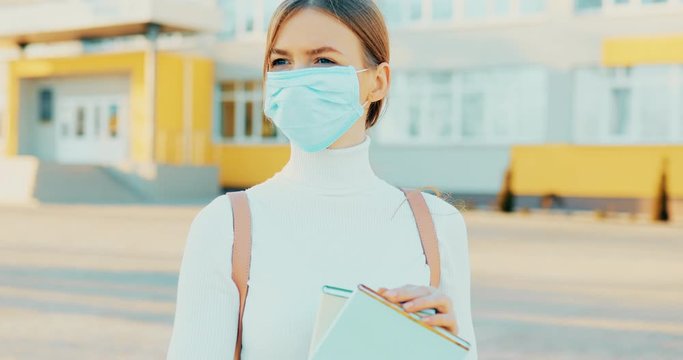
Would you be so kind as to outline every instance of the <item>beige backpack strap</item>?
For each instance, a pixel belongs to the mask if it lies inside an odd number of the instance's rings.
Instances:
[[[430,269],[430,286],[434,287],[438,287],[440,282],[440,260],[438,242],[434,223],[427,204],[421,191],[412,189],[400,188],[405,194],[415,218],[423,250],[426,258],[426,262]]]
[[[242,342],[242,323],[245,304],[248,288],[247,282],[249,277],[251,257],[251,216],[248,199],[246,192],[242,191],[231,192],[227,193],[230,199],[233,217],[233,226],[234,238],[232,252],[232,278],[238,288],[240,299],[239,315],[236,341],[234,359],[239,360],[241,356]]]

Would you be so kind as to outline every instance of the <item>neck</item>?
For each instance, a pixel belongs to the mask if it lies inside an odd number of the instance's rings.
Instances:
[[[362,190],[374,185],[378,179],[371,166],[369,156],[369,150],[371,138],[366,134],[362,142],[350,146],[338,148],[327,148],[317,152],[306,152],[290,142],[290,159],[283,168],[276,176],[290,183],[305,187],[307,191],[330,193],[347,193]]]

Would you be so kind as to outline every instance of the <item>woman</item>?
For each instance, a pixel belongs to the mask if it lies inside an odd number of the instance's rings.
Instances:
[[[390,85],[389,44],[387,31],[380,12],[371,0],[286,0],[276,10],[269,28],[264,64],[265,92],[265,113],[290,140],[290,159],[282,169],[266,181],[246,189],[252,220],[252,247],[248,295],[243,315],[241,356],[242,360],[306,359],[322,285],[354,288],[359,282],[380,290],[383,296],[396,303],[415,304],[406,311],[436,308],[437,312],[428,323],[441,326],[471,342],[468,359],[478,358],[470,307],[470,276],[466,228],[462,216],[451,204],[429,193],[422,193],[433,217],[441,260],[441,281],[438,288],[430,287],[430,269],[426,264],[413,214],[402,191],[376,176],[369,162],[370,137],[365,132],[377,122]],[[191,225],[180,270],[174,327],[168,354],[168,359],[228,359],[233,356],[239,314],[239,293],[231,274],[233,224],[230,198],[223,194],[201,210]]]

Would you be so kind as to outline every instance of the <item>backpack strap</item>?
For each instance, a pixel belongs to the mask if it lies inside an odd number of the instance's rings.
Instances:
[[[235,360],[239,360],[241,356],[242,342],[242,325],[244,309],[248,290],[248,281],[250,269],[251,257],[251,216],[248,199],[245,190],[226,193],[230,199],[233,217],[233,229],[234,237],[232,251],[232,278],[238,289],[240,300],[238,324],[234,358]]]
[[[424,254],[426,258],[426,262],[430,269],[430,286],[434,287],[438,287],[440,282],[440,259],[438,243],[434,223],[427,204],[420,190],[404,188],[400,188],[405,194],[415,218]]]
[[[234,360],[239,360],[241,356],[242,342],[242,326],[244,309],[248,290],[248,282],[250,269],[252,244],[251,233],[251,214],[247,195],[245,190],[226,193],[230,199],[233,217],[233,231],[234,235],[232,253],[232,278],[238,289],[240,300],[237,334],[235,349]],[[412,189],[400,188],[405,194],[415,218],[426,262],[430,268],[430,286],[438,287],[440,280],[440,261],[438,243],[433,220],[421,191]]]

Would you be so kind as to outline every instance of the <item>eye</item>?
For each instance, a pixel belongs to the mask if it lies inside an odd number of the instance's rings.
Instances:
[[[275,67],[276,66],[285,65],[287,64],[287,60],[282,58],[277,58],[279,59],[276,59],[271,62],[271,66]]]
[[[317,58],[316,60],[320,62],[322,64],[336,64],[336,62],[328,58]]]

